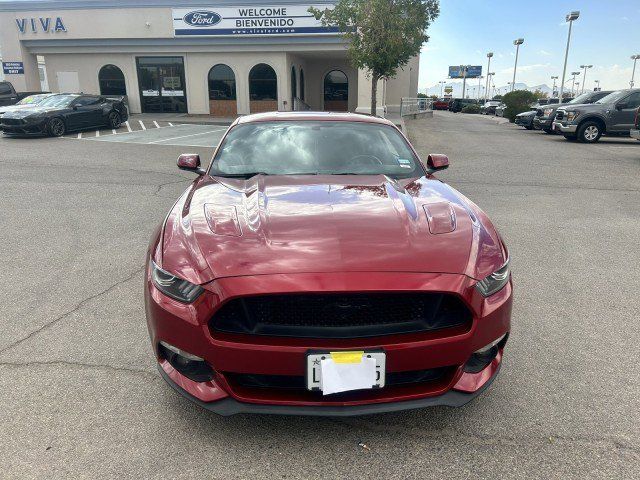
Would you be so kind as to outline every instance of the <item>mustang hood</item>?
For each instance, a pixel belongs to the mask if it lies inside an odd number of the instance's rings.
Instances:
[[[385,176],[271,176],[257,175],[248,180],[204,176],[194,182],[178,201],[168,216],[163,235],[162,268],[190,281],[201,284],[222,277],[251,275],[322,272],[426,272],[464,274],[474,278],[483,278],[503,265],[505,253],[501,242],[489,220],[477,207],[454,189],[431,177],[397,182]]]
[[[30,106],[29,108],[19,109],[7,111],[3,116],[5,118],[9,118],[20,119],[28,117],[34,115],[60,110],[60,107],[44,107]]]

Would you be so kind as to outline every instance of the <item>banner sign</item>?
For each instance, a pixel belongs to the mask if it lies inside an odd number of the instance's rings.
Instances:
[[[24,66],[23,62],[3,62],[3,73],[6,74],[24,74]]]
[[[468,66],[467,69],[466,78],[479,78],[482,74],[482,66]],[[449,66],[449,78],[463,78],[463,69],[459,66]]]
[[[264,35],[329,34],[339,34],[338,28],[323,26],[321,20],[307,11],[313,4],[301,5],[246,7],[206,7],[195,9],[181,8],[173,9],[172,13],[174,32],[174,36],[241,36]],[[319,10],[324,11],[328,5],[314,6]]]

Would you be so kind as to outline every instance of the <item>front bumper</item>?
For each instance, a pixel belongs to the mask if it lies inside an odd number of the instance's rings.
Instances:
[[[634,139],[640,140],[640,129],[633,129],[635,130],[631,130],[630,133],[631,138],[636,138]]]
[[[569,124],[556,121],[553,124],[554,130],[558,131],[564,134],[567,133],[576,133],[577,129],[578,126],[573,124]]]
[[[516,116],[514,123],[517,125],[524,126],[531,126],[533,121],[531,117],[520,117]]]
[[[553,120],[549,117],[538,117],[536,116],[533,121],[533,125],[535,129],[542,130],[546,129],[548,130],[552,128],[553,124]]]
[[[205,292],[193,304],[185,305],[166,297],[155,288],[147,271],[145,294],[147,321],[153,346],[157,353],[159,341],[163,341],[204,359],[215,372],[213,380],[196,383],[178,372],[158,353],[158,363],[163,377],[180,393],[211,411],[224,415],[246,412],[284,414],[344,416],[419,408],[434,405],[462,406],[486,388],[498,372],[502,357],[502,349],[487,367],[477,373],[466,373],[463,367],[473,352],[509,332],[512,300],[511,283],[489,298],[483,299],[474,288],[475,281],[463,275],[378,273],[268,275],[220,279],[205,285]],[[224,333],[210,328],[209,321],[221,304],[232,298],[269,293],[359,291],[386,292],[421,291],[449,292],[462,298],[474,315],[472,323],[463,329],[451,329],[373,337],[329,339],[260,336]],[[234,383],[233,377],[237,374],[299,376],[304,375],[308,350],[380,350],[385,350],[388,374],[446,367],[449,373],[436,381],[355,392],[351,395],[334,397],[315,392],[270,388],[253,388]]]
[[[0,129],[5,135],[28,136],[39,136],[47,134],[46,127],[46,121],[32,122],[16,124],[11,124],[3,123],[0,118]]]

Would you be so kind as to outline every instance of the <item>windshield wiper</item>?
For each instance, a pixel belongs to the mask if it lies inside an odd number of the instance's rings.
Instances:
[[[268,173],[262,172],[245,172],[247,173],[227,174],[218,174],[212,173],[213,176],[221,177],[226,178],[243,178],[248,179],[253,177],[257,175],[269,175]]]

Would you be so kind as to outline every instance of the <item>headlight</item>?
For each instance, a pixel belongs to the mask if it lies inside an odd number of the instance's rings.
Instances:
[[[580,112],[574,111],[568,111],[566,112],[567,116],[567,121],[570,122],[574,120],[578,117],[579,113]]]
[[[543,113],[544,116],[547,117],[551,115],[553,111],[553,108],[547,108],[549,109],[545,109]]]
[[[485,298],[499,291],[508,283],[510,274],[509,264],[509,260],[508,258],[504,265],[499,269],[476,284],[476,288]]]
[[[152,279],[156,287],[167,296],[184,303],[192,303],[205,289],[188,281],[172,275],[158,267],[155,262],[151,261],[151,273]]]

